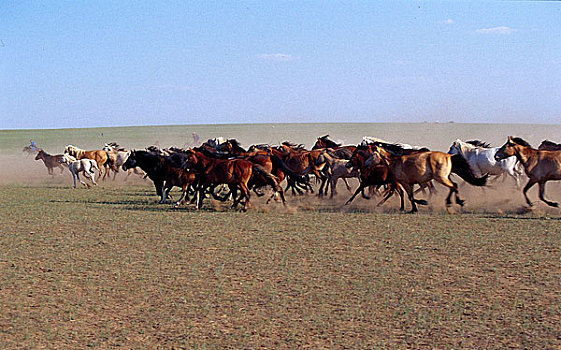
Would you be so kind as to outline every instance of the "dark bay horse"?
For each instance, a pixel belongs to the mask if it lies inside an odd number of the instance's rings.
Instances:
[[[40,148],[35,158],[35,160],[37,160],[41,159],[44,163],[47,168],[49,176],[50,175],[54,175],[53,169],[56,167],[61,169],[61,174],[63,173],[64,169],[64,168],[61,164],[60,160],[63,155],[62,154],[52,155],[48,154],[48,153],[41,149]]]
[[[561,150],[561,143],[556,143],[549,140],[543,140],[539,147],[538,146],[538,150],[542,150],[557,151]]]
[[[330,139],[328,134],[317,138],[312,150],[328,148],[332,149],[334,157],[341,159],[349,159],[356,148],[356,146],[350,145],[342,146],[342,144],[336,142]]]
[[[498,160],[504,159],[511,156],[515,156],[522,165],[529,180],[523,190],[524,196],[528,205],[532,206],[533,204],[527,196],[527,192],[534,184],[538,183],[539,189],[539,198],[548,205],[554,207],[558,207],[559,203],[549,201],[544,197],[545,193],[545,182],[552,180],[561,180],[561,150],[556,151],[540,150],[533,149],[530,144],[521,138],[509,136],[505,144],[495,153],[495,158]]]

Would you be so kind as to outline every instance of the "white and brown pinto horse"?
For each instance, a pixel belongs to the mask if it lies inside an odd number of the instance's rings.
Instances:
[[[85,158],[78,160],[74,157],[68,154],[63,154],[59,161],[63,164],[67,164],[69,169],[73,176],[74,188],[76,188],[76,179],[85,186],[90,187],[90,185],[82,181],[79,176],[79,173],[83,173],[84,177],[88,178],[92,181],[93,185],[98,185],[95,181],[95,172],[92,170],[97,169],[99,172],[99,168],[96,161],[88,158]]]
[[[495,160],[495,155],[499,149],[499,147],[489,147],[477,146],[472,143],[477,141],[471,141],[465,142],[458,139],[452,143],[448,152],[450,154],[461,154],[469,164],[473,172],[476,177],[481,177],[488,173],[491,176],[495,176],[508,175],[514,179],[518,189],[520,186],[520,179],[523,174],[522,168],[518,160],[514,156],[505,158],[500,160]],[[488,146],[487,144],[479,143],[480,145]]]
[[[100,150],[92,150],[90,151],[84,150],[72,145],[66,145],[64,153],[70,155],[78,160],[83,159],[90,159],[94,160],[97,164],[97,168],[101,177],[102,173],[102,169],[108,160],[107,152]]]
[[[534,205],[527,196],[527,192],[534,184],[538,183],[539,189],[539,198],[548,205],[554,207],[559,207],[559,203],[549,201],[544,197],[545,191],[545,182],[552,180],[561,180],[561,150],[557,151],[539,150],[533,149],[527,142],[520,138],[509,136],[506,143],[499,149],[495,155],[495,159],[500,160],[508,157],[515,156],[521,163],[529,180],[523,190],[526,201],[529,206]]]

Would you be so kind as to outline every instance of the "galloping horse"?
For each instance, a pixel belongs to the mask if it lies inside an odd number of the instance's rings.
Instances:
[[[469,165],[461,155],[451,155],[446,153],[435,151],[420,152],[401,156],[392,156],[389,152],[382,148],[374,145],[371,158],[369,161],[373,164],[387,166],[392,176],[404,189],[407,194],[412,206],[411,213],[418,212],[416,204],[424,205],[429,204],[424,200],[418,200],[414,198],[413,186],[416,184],[425,184],[434,179],[449,188],[449,193],[446,199],[446,205],[448,208],[451,204],[451,197],[454,193],[456,203],[463,207],[464,201],[459,197],[457,184],[452,181],[450,177],[452,172],[457,174],[470,184],[477,186],[481,186],[485,185],[488,175],[481,178],[476,178],[470,169]]]
[[[78,160],[74,157],[68,154],[63,154],[59,161],[63,164],[67,164],[70,171],[73,177],[74,187],[76,189],[76,177],[80,183],[89,188],[91,185],[87,184],[80,179],[79,174],[81,172],[83,173],[84,177],[88,178],[92,181],[93,185],[98,185],[95,181],[95,172],[92,170],[95,169],[100,170],[97,165],[96,161],[88,158],[80,159]]]
[[[312,148],[312,150],[330,148],[333,150],[333,156],[340,159],[349,159],[356,148],[356,146],[350,145],[345,146],[330,139],[328,134],[318,138],[317,138],[316,142]]]
[[[530,144],[521,138],[509,136],[505,144],[499,149],[495,155],[495,159],[500,160],[514,155],[522,164],[529,180],[523,190],[524,196],[528,205],[532,206],[533,204],[527,196],[527,192],[534,184],[538,183],[539,187],[539,198],[549,206],[556,207],[560,205],[556,202],[547,201],[544,196],[545,192],[545,182],[552,180],[561,180],[561,151],[550,151],[533,149]]]
[[[316,161],[316,165],[323,163],[327,163],[326,169],[328,169],[327,174],[328,181],[325,187],[325,194],[327,194],[328,187],[331,186],[331,192],[330,199],[336,194],[337,181],[342,178],[348,190],[351,191],[351,188],[347,181],[348,178],[358,178],[360,174],[358,170],[353,168],[347,168],[346,164],[350,161],[346,159],[341,159],[334,157],[332,149],[324,149],[318,157]],[[320,192],[322,190],[320,187]]]
[[[54,174],[53,169],[56,167],[61,169],[61,175],[64,170],[64,168],[61,164],[60,160],[63,155],[61,154],[55,155],[51,155],[41,149],[40,148],[35,158],[35,160],[37,160],[41,159],[44,163],[48,170],[48,174],[54,176]]]
[[[499,149],[499,147],[491,147],[487,144],[481,143],[476,140],[468,142],[464,142],[458,139],[452,143],[448,152],[450,154],[461,154],[469,164],[475,176],[480,177],[487,173],[491,176],[498,176],[507,174],[515,180],[517,189],[519,186],[519,180],[523,173],[519,163],[516,157],[509,157],[499,161],[496,160],[494,156]]]
[[[117,174],[122,166],[126,161],[130,155],[131,151],[124,149],[126,148],[119,147],[119,145],[114,142],[107,144],[106,143],[102,150],[106,151],[108,158],[108,163],[112,163],[109,169],[112,169],[114,172],[113,180],[115,180]],[[133,173],[144,177],[145,173],[137,167],[127,170],[127,176],[124,181]]]
[[[208,156],[199,151],[191,149],[186,151],[187,159],[184,165],[184,169],[195,172],[198,176],[197,193],[198,199],[196,205],[196,209],[201,208],[204,197],[204,191],[206,187],[213,186],[220,184],[227,184],[233,194],[234,202],[232,207],[236,207],[241,200],[245,199],[243,211],[247,211],[249,207],[250,194],[249,189],[249,182],[253,174],[258,174],[268,181],[274,192],[273,197],[282,193],[282,190],[274,176],[269,173],[261,166],[245,159],[217,159]],[[241,192],[241,196],[237,198],[237,192],[238,188]]]
[[[101,176],[103,168],[108,159],[107,153],[102,150],[95,150],[89,151],[81,149],[72,145],[66,145],[64,153],[72,156],[79,160],[85,158],[95,160],[97,164],[100,175]]]

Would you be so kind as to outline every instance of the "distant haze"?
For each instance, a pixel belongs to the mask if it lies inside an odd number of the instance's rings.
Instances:
[[[523,2],[513,1],[479,2],[311,1],[297,2],[275,1],[164,1],[57,1],[39,2],[1,1],[0,9],[0,129],[32,129],[148,125],[260,123],[383,122],[432,122],[561,124],[561,2]]]

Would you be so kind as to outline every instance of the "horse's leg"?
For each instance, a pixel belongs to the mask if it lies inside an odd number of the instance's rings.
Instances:
[[[416,201],[414,197],[413,185],[407,184],[406,185],[402,185],[404,189],[408,196],[408,200],[409,199],[412,206],[410,213],[414,213],[418,212],[418,209],[416,205]]]
[[[557,202],[553,202],[549,201],[544,197],[545,191],[545,181],[538,183],[539,187],[539,198],[544,202],[550,206],[553,207],[559,207],[559,205]]]
[[[162,195],[163,180],[157,179],[155,180],[154,181],[154,185],[156,190],[157,196],[161,197]]]
[[[363,191],[366,186],[363,185],[364,182],[361,182],[359,185],[359,186],[355,191],[354,193],[345,204],[346,205],[353,201],[356,196]]]
[[[523,193],[527,203],[529,206],[533,206],[533,204],[529,199],[527,195],[527,191],[538,181],[536,181],[533,179],[529,179],[528,183],[526,185],[523,190]]]
[[[167,181],[166,183],[162,185],[161,194],[161,200],[158,202],[161,204],[165,203],[166,198],[167,200],[167,195],[169,191],[167,191]]]
[[[352,190],[352,189],[348,182],[347,178],[343,177],[342,178],[342,179],[344,182],[348,191],[351,192]]]
[[[245,199],[243,211],[245,212],[249,209],[250,193],[246,183],[242,182],[241,182],[239,187],[242,192]]]
[[[71,171],[73,178],[73,183],[74,183],[73,187],[76,188],[77,184],[76,177],[78,176],[77,173],[76,173],[73,171]],[[79,181],[79,176],[78,179]]]
[[[332,176],[330,180],[330,185],[331,189],[330,194],[330,198],[333,198],[336,194],[336,190],[338,179],[337,177],[333,176]]]
[[[95,171],[94,173],[93,169],[90,169],[91,174],[90,172],[90,174],[92,183],[95,185],[97,185],[96,181],[95,180]]]

